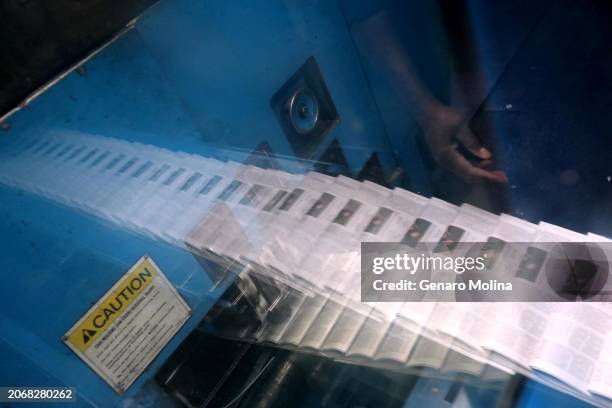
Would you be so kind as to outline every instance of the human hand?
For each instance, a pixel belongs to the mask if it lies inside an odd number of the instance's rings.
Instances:
[[[439,165],[449,170],[464,180],[470,182],[488,182],[504,184],[508,181],[506,174],[499,170],[487,170],[486,167],[491,164],[492,154],[478,139],[470,129],[463,122],[458,112],[448,107],[440,107],[435,109],[433,113],[422,126],[425,137],[431,149],[434,158]],[[480,161],[476,163],[469,161],[458,149],[460,143]]]

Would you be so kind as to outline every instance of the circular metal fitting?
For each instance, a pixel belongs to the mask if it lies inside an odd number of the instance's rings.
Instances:
[[[316,97],[308,90],[304,89],[300,89],[290,98],[289,105],[289,115],[291,123],[298,133],[302,134],[306,134],[313,130],[316,127],[319,115],[319,106]]]

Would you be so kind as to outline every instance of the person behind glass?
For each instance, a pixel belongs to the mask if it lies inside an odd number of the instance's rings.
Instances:
[[[412,57],[400,39],[394,25],[401,16],[390,16],[392,1],[368,1],[364,13],[363,9],[352,25],[352,31],[358,44],[363,47],[365,52],[375,58],[374,64],[382,70],[421,129],[436,162],[462,179],[471,182],[488,182],[501,184],[508,182],[504,171],[486,169],[491,163],[492,155],[467,125],[474,113],[476,108],[482,101],[478,101],[474,109],[459,110],[441,102],[422,79]],[[417,2],[411,5],[421,9],[414,12],[424,14],[420,16],[424,21],[441,18],[435,11],[422,13],[422,5]],[[468,160],[458,149],[461,143],[477,160]],[[428,44],[427,47],[446,47],[446,41],[441,41],[434,44]],[[446,7],[444,0],[440,0],[437,6]],[[452,50],[444,50],[449,56]],[[427,41],[427,35],[423,35],[424,40]],[[420,37],[423,33],[414,33]]]

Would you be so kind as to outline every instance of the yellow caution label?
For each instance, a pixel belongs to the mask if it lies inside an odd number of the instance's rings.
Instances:
[[[151,283],[158,274],[158,268],[152,263],[148,257],[143,257],[139,262],[132,267],[130,271],[119,280],[113,287],[80,321],[77,327],[73,329],[66,340],[77,349],[83,353],[110,327],[112,323],[124,313],[130,304],[136,300],[145,290]]]

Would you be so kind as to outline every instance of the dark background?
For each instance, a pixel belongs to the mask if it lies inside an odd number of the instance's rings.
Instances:
[[[497,167],[507,172],[510,183],[501,187],[467,184],[429,160],[428,168],[433,194],[456,204],[469,202],[493,212],[507,212],[533,222],[546,221],[583,233],[592,232],[610,236],[612,224],[612,0],[531,0],[497,1],[478,0],[421,2],[396,0],[386,0],[385,6],[405,47],[427,85],[442,102],[452,105],[460,92],[481,101],[471,121],[472,130],[494,151]],[[421,155],[427,159],[429,148],[422,142]],[[345,1],[345,7],[350,7],[354,2]]]
[[[1,0],[0,5],[0,37],[2,46],[0,52],[0,116],[16,106],[28,95],[63,71],[72,64],[85,57],[94,49],[101,45],[154,2],[154,0]]]

